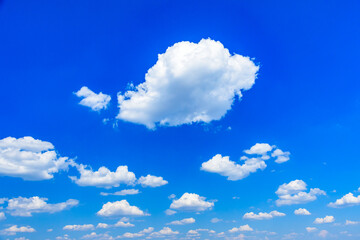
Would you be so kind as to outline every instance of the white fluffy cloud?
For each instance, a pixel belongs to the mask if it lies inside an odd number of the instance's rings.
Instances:
[[[280,149],[276,149],[271,155],[271,156],[276,158],[275,162],[278,163],[282,163],[286,162],[290,159],[289,154],[290,156],[290,152],[284,152]]]
[[[314,223],[319,224],[327,223],[331,223],[335,221],[335,218],[332,216],[327,216],[323,218],[316,218],[314,222]]]
[[[304,181],[300,180],[295,180],[293,181],[292,181],[287,184],[282,184],[278,189],[276,192],[277,195],[285,195],[294,194],[300,191],[303,191],[307,189],[307,185]]]
[[[286,216],[286,214],[276,211],[271,211],[270,213],[262,212],[256,214],[253,212],[251,212],[244,214],[243,218],[245,219],[260,220],[264,220],[271,219],[275,217],[279,217]]]
[[[247,154],[267,155],[267,153],[273,149],[273,147],[266,143],[257,143],[249,149],[244,151]]]
[[[307,209],[303,208],[300,208],[294,211],[295,216],[296,215],[311,215],[311,214]]]
[[[241,232],[244,231],[253,231],[253,229],[247,224],[245,225],[243,225],[238,228],[235,227],[229,230],[230,233],[233,233],[241,231]]]
[[[329,207],[338,208],[343,207],[347,207],[351,206],[358,205],[360,204],[360,196],[359,194],[356,198],[353,193],[349,193],[345,195],[342,198],[338,199],[334,202],[328,204]]]
[[[142,187],[159,187],[168,184],[168,181],[164,180],[163,177],[161,177],[153,176],[149,174],[146,176],[141,176],[138,181],[139,185],[140,183]]]
[[[199,43],[183,42],[179,42],[168,48],[164,54],[159,54],[157,63],[151,68],[150,68],[145,76],[145,82],[140,84],[134,89],[118,95],[118,100],[120,111],[116,118],[135,123],[145,125],[149,128],[153,128],[157,125],[170,126],[175,126],[185,124],[190,124],[196,122],[208,122],[221,119],[231,107],[234,101],[235,97],[241,98],[242,94],[241,91],[250,89],[255,82],[256,75],[259,67],[254,64],[251,59],[237,54],[231,55],[228,50],[220,42],[209,39],[202,39]]]
[[[167,236],[180,234],[179,233],[178,231],[174,231],[170,228],[168,227],[164,227],[164,228],[157,232],[152,232],[150,236],[155,237],[162,237]]]
[[[193,193],[184,193],[181,197],[180,199],[174,199],[170,206],[171,210],[172,209],[183,211],[201,211],[210,210],[213,208],[214,204],[213,202],[208,201],[207,202],[205,197],[202,197],[197,194]]]
[[[265,162],[259,158],[250,158],[246,159],[242,165],[230,160],[228,156],[223,156],[217,153],[213,158],[206,162],[202,163],[201,170],[208,172],[217,173],[223,176],[226,176],[228,180],[234,181],[242,179],[257,171],[259,169],[263,170],[267,166]]]
[[[80,174],[80,178],[72,176],[70,177],[77,185],[82,186],[92,186],[106,188],[118,187],[121,184],[133,185],[136,181],[136,177],[134,173],[129,171],[127,166],[119,166],[114,173],[105,167],[99,167],[98,171],[94,171],[81,164],[77,166],[78,170]]]
[[[140,193],[138,189],[123,189],[123,190],[112,193],[101,192],[100,194],[103,196],[113,195],[118,196],[135,195]]]
[[[94,229],[94,225],[90,224],[84,224],[82,225],[67,225],[63,227],[63,230],[80,231],[94,230],[92,229]]]
[[[307,189],[307,185],[304,181],[300,180],[294,180],[289,183],[285,183],[280,186],[276,192],[279,198],[280,199],[276,200],[276,205],[279,206],[286,205],[301,204],[313,201],[317,199],[317,196],[322,195],[326,195],[326,193],[318,188],[311,188],[309,192],[305,192]]]
[[[36,196],[28,198],[21,197],[15,198],[8,200],[8,205],[6,209],[9,214],[13,216],[17,216],[28,217],[32,216],[32,213],[53,213],[65,210],[78,205],[79,201],[74,199],[70,199],[65,202],[58,203],[54,204],[47,203],[48,198],[41,198]]]
[[[116,227],[126,227],[124,228],[130,227],[134,227],[135,225],[127,221],[124,221],[120,220],[115,224],[113,225]]]
[[[133,233],[127,232],[122,235],[117,237],[118,238],[137,238],[142,237],[146,234],[147,234],[151,233],[154,229],[153,227],[149,227],[137,233]]]
[[[195,219],[193,218],[185,218],[185,219],[173,221],[167,224],[168,225],[182,225],[195,223]]]
[[[266,143],[257,143],[249,149],[244,151],[246,154],[253,155],[258,155],[260,156],[252,157],[243,156],[239,159],[244,162],[243,164],[234,162],[230,160],[228,156],[224,156],[224,157],[220,154],[215,155],[214,157],[206,162],[202,163],[201,170],[208,172],[217,173],[223,176],[227,177],[228,180],[235,181],[240,180],[259,170],[264,170],[267,166],[265,161],[270,159],[269,153],[277,146],[272,146]],[[276,157],[275,163],[279,159],[279,155],[275,155],[271,154],[271,156]],[[272,153],[274,153],[278,150],[282,151],[278,148]],[[278,163],[282,163],[286,161],[278,161]],[[286,153],[290,154],[289,152]]]
[[[122,217],[119,221],[114,224],[98,223],[97,227],[95,228],[108,229],[106,228],[116,227],[120,227],[125,228],[130,227],[134,227],[135,225],[129,222],[129,218],[125,217]]]
[[[133,233],[127,232],[122,235],[117,238],[138,238],[144,236],[144,234],[140,233]]]
[[[59,157],[55,151],[53,145],[49,142],[38,140],[31,137],[16,138],[8,137],[0,140],[0,176],[19,177],[25,180],[33,180],[31,181],[45,180],[53,178],[53,174],[63,170],[67,170],[69,165],[73,165],[73,161],[68,159],[67,157]]]
[[[95,93],[85,86],[83,86],[80,90],[75,93],[76,96],[82,98],[82,99],[79,104],[85,106],[89,107],[94,111],[98,111],[102,109],[106,109],[111,99],[112,98],[108,95],[104,94],[101,92],[98,94]]]
[[[110,228],[111,226],[111,225],[104,223],[98,223],[96,227],[96,228],[107,229],[105,228]]]
[[[306,231],[309,232],[313,232],[317,231],[317,228],[313,227],[306,227]]]
[[[96,213],[100,216],[108,217],[125,216],[145,216],[150,215],[145,213],[137,207],[136,206],[132,206],[125,200],[120,200],[122,201],[110,202],[109,202],[103,205],[101,210]]]
[[[7,235],[15,235],[17,233],[30,233],[35,232],[35,229],[29,226],[23,226],[19,227],[16,225],[14,225],[1,231],[2,234]]]

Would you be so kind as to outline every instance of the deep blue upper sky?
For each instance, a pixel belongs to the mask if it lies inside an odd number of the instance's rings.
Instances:
[[[126,199],[129,203],[147,211],[152,216],[130,219],[136,226],[130,229],[93,230],[98,233],[106,232],[115,237],[126,232],[138,232],[147,227],[154,227],[157,232],[170,221],[193,217],[197,222],[191,225],[169,227],[184,235],[189,229],[208,228],[219,233],[248,223],[255,231],[245,234],[264,239],[265,235],[256,231],[278,232],[269,239],[281,239],[284,234],[297,233],[296,239],[316,239],[320,230],[327,230],[329,239],[359,239],[360,231],[356,226],[345,225],[345,220],[360,221],[360,205],[337,209],[326,206],[349,193],[360,188],[358,152],[360,128],[360,75],[358,70],[360,51],[360,1],[193,1],[135,0],[41,1],[1,0],[0,5],[0,139],[8,137],[20,138],[28,136],[52,143],[59,155],[74,158],[79,163],[90,165],[95,170],[104,165],[114,172],[119,165],[126,165],[138,177],[150,174],[164,177],[169,183],[159,188],[140,188],[141,194],[130,196],[100,196],[101,191],[112,192],[131,187],[123,186],[109,190],[93,187],[79,187],[67,177],[78,173],[74,168],[54,175],[53,179],[41,181],[27,181],[20,178],[0,176],[0,198],[32,197],[37,196],[47,198],[49,203],[63,202],[69,199],[79,199],[79,206],[56,213],[34,213],[32,217],[11,216],[4,210],[7,219],[0,222],[1,230],[13,225],[34,227],[35,233],[18,233],[14,236],[0,236],[0,240],[24,236],[29,239],[54,239],[67,233],[73,238],[79,239],[90,232],[72,232],[61,229],[66,225],[81,224],[113,223],[116,219],[105,219],[96,215],[104,203]],[[159,127],[151,131],[144,126],[114,119],[118,112],[117,93],[126,91],[129,83],[137,85],[145,81],[144,77],[148,69],[156,63],[158,56],[175,43],[183,41],[197,42],[208,38],[219,41],[232,53],[248,56],[260,67],[255,85],[243,94],[241,101],[235,101],[230,111],[219,121],[170,127]],[[238,181],[228,181],[226,177],[200,170],[201,164],[219,153],[237,162],[254,143],[269,143],[291,153],[289,162],[281,164],[267,162],[268,167]],[[276,192],[280,185],[301,178],[310,188],[319,188],[328,194],[306,204],[276,207]],[[173,193],[179,199],[185,192],[198,194],[209,200],[217,200],[213,209],[202,213],[184,212],[169,216],[163,214],[173,201],[167,197]],[[78,104],[80,100],[74,93],[84,86],[97,93],[102,92],[112,97],[107,110],[97,112]],[[284,212],[287,216],[261,221],[243,220],[243,215],[248,212],[270,212],[274,210]],[[336,222],[319,226],[313,223],[316,217],[334,216]],[[295,216],[292,211],[300,207],[308,209],[312,216]],[[316,227],[319,231],[309,234],[304,227]],[[215,217],[224,221],[214,224],[209,221]],[[353,234],[352,238],[340,233],[344,231]],[[105,117],[111,119],[109,124],[102,123]]]

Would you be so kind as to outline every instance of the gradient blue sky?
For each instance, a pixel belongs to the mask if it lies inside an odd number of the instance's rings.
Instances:
[[[20,138],[27,136],[53,143],[58,154],[90,166],[95,170],[103,165],[114,172],[119,165],[126,165],[138,177],[150,174],[163,177],[169,183],[157,188],[122,185],[109,189],[77,186],[68,176],[79,175],[74,167],[55,174],[51,180],[30,181],[0,173],[0,198],[37,197],[48,198],[48,203],[64,202],[69,199],[77,199],[80,203],[73,208],[54,213],[33,213],[31,217],[11,216],[6,203],[2,204],[6,219],[0,221],[1,239],[51,239],[68,234],[68,239],[79,239],[92,232],[111,235],[114,239],[126,232],[135,233],[152,226],[156,232],[167,226],[180,234],[164,237],[168,239],[194,238],[186,234],[189,230],[204,229],[215,230],[215,235],[201,232],[200,239],[231,239],[242,234],[239,238],[278,239],[289,237],[296,239],[360,239],[360,225],[346,225],[346,220],[360,222],[360,205],[332,208],[327,205],[351,192],[358,197],[359,180],[360,88],[359,74],[360,6],[359,1],[163,1],[116,0],[101,1],[37,1],[1,0],[0,8],[0,140],[9,137]],[[164,53],[168,47],[182,41],[198,42],[208,38],[221,42],[230,52],[253,58],[254,63],[260,67],[256,81],[250,90],[244,92],[241,101],[236,100],[229,111],[220,120],[169,127],[160,126],[152,130],[141,125],[114,119],[118,112],[117,93],[126,91],[129,83],[137,85],[145,81],[144,75],[156,62],[159,54]],[[237,181],[230,181],[221,175],[200,170],[201,165],[217,154],[230,157],[232,161],[238,161],[244,152],[256,143],[268,143],[291,153],[289,161],[279,165],[269,160],[266,168]],[[134,227],[73,231],[63,230],[64,225],[114,223],[121,217],[108,218],[96,215],[105,203],[124,200],[152,215],[129,218]],[[302,204],[283,206],[276,206],[276,191],[280,185],[297,179],[306,182],[309,188],[318,188],[326,192],[326,196],[318,196],[317,200]],[[173,193],[178,200],[186,192],[195,193],[209,200],[215,200],[213,209],[200,212],[179,212],[168,217],[164,212],[174,200],[167,198]],[[96,93],[108,94],[112,98],[106,110],[94,111],[79,104],[80,98],[73,94],[85,85]],[[287,215],[267,220],[250,220],[242,218],[245,213],[270,212],[276,210]],[[4,230],[14,225],[33,227],[37,232],[7,235]],[[101,196],[99,192],[113,192],[131,188],[139,189],[141,193],[130,196]],[[186,218],[195,218],[195,223],[181,226],[165,224]],[[335,222],[315,225],[314,219],[333,215]],[[248,224],[254,231],[233,233],[227,230]],[[308,216],[294,215],[294,209],[305,208],[312,213]],[[317,227],[316,231],[308,233],[305,227]],[[223,219],[216,224],[209,221],[214,218]],[[102,119],[110,119],[106,125]],[[149,235],[137,237],[142,240]]]

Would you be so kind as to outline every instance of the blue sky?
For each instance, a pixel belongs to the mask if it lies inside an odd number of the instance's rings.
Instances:
[[[358,65],[360,34],[358,30],[360,5],[358,1],[149,1],[67,1],[35,1],[1,0],[0,5],[0,224],[0,239],[20,240],[31,239],[157,239],[360,239],[360,194],[358,150],[360,129],[360,87]]]

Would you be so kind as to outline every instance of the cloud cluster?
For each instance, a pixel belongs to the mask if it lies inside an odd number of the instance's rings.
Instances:
[[[199,43],[183,42],[179,42],[168,48],[164,54],[159,54],[157,63],[150,68],[145,76],[145,81],[137,86],[132,90],[127,91],[123,94],[118,94],[119,112],[117,118],[127,121],[139,124],[143,124],[149,128],[153,128],[157,125],[168,126],[175,126],[197,122],[208,122],[221,119],[231,107],[234,101],[235,97],[242,98],[242,90],[247,90],[251,88],[255,82],[256,75],[259,67],[254,64],[251,59],[237,54],[231,55],[228,50],[220,42],[209,39],[202,39]]]
[[[150,234],[150,236],[155,237],[164,237],[168,236],[180,234],[179,233],[178,231],[174,231],[170,228],[168,227],[164,227],[164,228],[157,232],[154,232]]]
[[[202,163],[201,170],[208,172],[220,174],[221,175],[227,177],[228,180],[235,181],[240,180],[259,170],[264,170],[267,166],[265,162],[266,160],[270,159],[270,153],[277,163],[282,163],[289,160],[289,152],[284,152],[277,148],[266,143],[257,143],[249,149],[244,151],[247,155],[258,155],[254,157],[249,157],[245,156],[241,157],[241,161],[243,161],[243,164],[237,163],[235,161],[231,161],[228,156],[223,156],[220,154],[215,155],[214,157],[206,162]],[[274,149],[276,150],[271,153],[271,151]]]
[[[53,145],[49,142],[43,141],[29,137],[18,138],[8,137],[0,140],[0,176],[20,177],[25,180],[33,180],[31,181],[45,180],[53,178],[53,174],[63,170],[67,170],[69,165],[73,165],[73,161],[68,159],[67,157],[59,157],[55,151]]]
[[[247,231],[253,231],[253,229],[247,224],[245,225],[243,225],[238,228],[235,227],[229,230],[230,233],[240,232]]]
[[[294,211],[295,216],[296,215],[311,215],[311,214],[307,209],[303,208],[300,208]]]
[[[315,201],[319,195],[326,195],[326,193],[318,188],[311,188],[309,192],[305,192],[307,189],[307,185],[304,181],[300,180],[295,180],[286,184],[286,183],[282,184],[275,193],[278,195],[279,199],[276,200],[276,205],[279,206],[286,205],[301,204],[313,201]]]
[[[314,221],[315,225],[316,224],[331,223],[335,221],[335,218],[332,216],[326,216],[323,218],[316,218]]]
[[[141,184],[142,187],[159,187],[168,184],[168,181],[164,180],[163,177],[151,176],[153,175],[148,174],[147,176],[143,176],[139,178],[138,183]]]
[[[62,211],[78,205],[79,201],[74,199],[70,199],[65,202],[58,203],[54,204],[47,203],[48,198],[41,198],[37,196],[27,198],[21,197],[10,199],[8,200],[8,204],[6,209],[9,214],[13,216],[30,217],[34,213],[53,213]]]
[[[74,93],[76,96],[82,98],[82,99],[79,104],[84,106],[89,107],[94,111],[98,111],[102,109],[106,109],[111,99],[112,98],[108,95],[104,94],[101,92],[97,94],[92,91],[87,87],[83,86],[80,90]]]
[[[195,219],[193,218],[185,218],[185,219],[173,221],[167,224],[168,225],[183,225],[195,223]]]
[[[92,186],[106,188],[117,187],[121,184],[125,184],[130,185],[134,184],[136,180],[135,174],[129,171],[127,166],[119,166],[114,173],[105,167],[100,167],[97,171],[93,171],[90,167],[90,169],[81,164],[76,167],[80,174],[79,178],[72,176],[70,177],[77,185],[82,186]]]
[[[107,229],[107,228],[116,227],[120,227],[125,228],[130,227],[134,227],[135,225],[129,222],[129,218],[125,217],[122,217],[119,221],[114,224],[98,223],[96,228]]]
[[[146,213],[141,210],[137,207],[136,206],[132,206],[125,200],[120,200],[122,201],[110,202],[109,202],[103,205],[101,210],[97,211],[97,215],[107,217],[126,216],[146,216],[150,215]]]
[[[22,226],[18,227],[17,225],[14,225],[1,231],[1,234],[6,235],[15,235],[17,233],[31,233],[36,231],[35,229],[29,226]]]
[[[276,211],[271,211],[270,213],[262,212],[256,214],[253,212],[251,212],[244,214],[243,219],[260,220],[264,220],[271,219],[275,217],[281,217],[286,216],[286,214]]]
[[[122,184],[129,185],[141,184],[142,187],[159,187],[167,184],[168,182],[161,177],[154,176],[149,174],[146,176],[141,176],[138,181],[134,173],[128,170],[128,166],[118,166],[115,172],[113,172],[106,167],[102,166],[96,171],[94,171],[89,167],[82,164],[75,164],[80,174],[80,177],[70,176],[70,179],[80,186],[93,186],[108,189],[114,187],[118,187]],[[108,194],[104,193],[101,195],[124,195],[137,194],[138,190],[133,189],[131,190],[125,190],[112,194]]]
[[[353,193],[349,193],[345,195],[342,198],[338,199],[334,202],[328,204],[329,207],[338,208],[343,207],[347,207],[351,206],[360,205],[360,196],[359,194],[356,198]]]
[[[242,179],[246,177],[260,169],[262,170],[266,168],[266,164],[263,160],[256,158],[251,158],[247,159],[242,165],[230,160],[228,156],[223,156],[217,153],[213,158],[206,162],[202,163],[201,170],[213,173],[217,173],[223,176],[227,177],[228,180],[234,181]]]
[[[94,225],[90,224],[84,224],[82,225],[67,225],[63,227],[63,230],[80,231],[94,230],[92,229],[94,229]]]
[[[174,199],[170,206],[171,209],[173,209],[181,211],[201,211],[210,210],[214,207],[214,203],[210,201],[206,201],[206,198],[194,193],[184,193],[181,197],[180,199]]]

